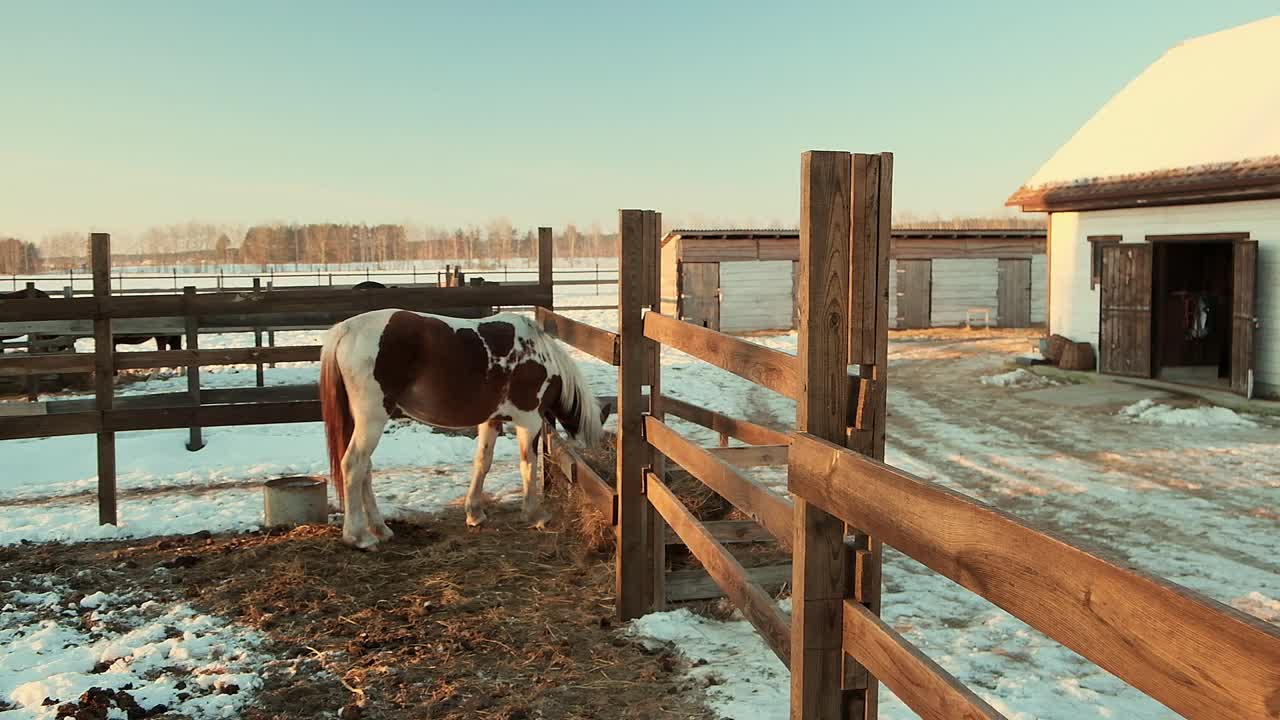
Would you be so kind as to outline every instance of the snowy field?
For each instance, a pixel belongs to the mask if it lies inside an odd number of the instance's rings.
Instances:
[[[1274,418],[1250,416],[1159,397],[1086,409],[1053,405],[1032,396],[1044,391],[1071,391],[1030,372],[1008,370],[1005,363],[1030,345],[1029,339],[959,335],[949,338],[890,342],[889,463],[1109,551],[1122,559],[1271,622],[1280,622],[1280,428]],[[283,474],[324,474],[322,430],[315,424],[208,429],[208,447],[194,454],[184,450],[185,430],[117,434],[121,527],[104,529],[94,525],[95,443],[91,436],[0,442],[0,543],[85,540],[255,528],[261,517],[260,481]],[[898,553],[886,552],[884,619],[1010,718],[1165,718],[1177,716],[981,599]],[[60,682],[64,693],[104,681],[87,670],[118,653],[169,653],[187,642],[217,649],[222,675],[254,675],[270,660],[255,655],[253,632],[236,624],[205,618],[191,641],[156,633],[155,624],[166,613],[199,613],[181,605],[143,608],[146,598],[114,598],[98,612],[120,613],[116,626],[129,640],[81,635],[61,618],[70,599],[52,587],[48,596],[6,595],[1,601],[5,651],[0,652],[0,700],[22,707],[3,717],[53,717],[36,696]],[[678,609],[639,620],[627,632],[673,645],[693,663],[714,711],[736,720],[788,718],[788,674],[745,622],[716,622]],[[375,491],[392,516],[413,517],[458,503],[467,486],[474,441],[403,422],[389,429],[375,455]],[[765,424],[788,426],[794,418],[793,402],[673,350],[664,352],[664,390],[695,404]],[[514,497],[520,487],[514,439],[502,439],[486,489],[501,499]],[[251,386],[255,372],[248,366],[203,369],[205,387]],[[614,289],[583,286],[558,290],[557,305],[609,303]],[[185,378],[162,373],[121,389],[122,394],[185,390]],[[315,381],[315,365],[301,363],[266,370],[269,385]],[[598,393],[616,393],[616,370],[577,353]],[[608,329],[617,327],[613,311],[567,311],[570,316]],[[882,717],[893,720],[915,717],[887,691],[882,693]],[[192,717],[230,716],[187,692]],[[319,333],[280,333],[277,344],[317,343]],[[251,344],[251,336],[207,336],[209,347]],[[796,337],[789,334],[755,340],[794,353]],[[714,433],[672,420],[676,428],[712,445]],[[179,703],[171,691],[133,694],[154,703]],[[757,476],[783,490],[785,479],[776,469]],[[123,665],[119,683],[146,687]],[[235,683],[248,694],[254,684],[242,677]],[[50,642],[32,641],[33,633],[46,633]]]

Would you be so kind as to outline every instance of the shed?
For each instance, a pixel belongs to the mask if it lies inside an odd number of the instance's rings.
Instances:
[[[993,326],[1026,327],[1045,323],[1046,231],[1039,229],[899,229],[892,230],[890,250],[890,322],[892,328],[916,328],[963,325],[971,310],[985,310]],[[662,239],[662,312],[724,332],[747,332],[789,329],[795,327],[799,232],[785,230],[673,230]]]
[[[1112,98],[1006,201],[1027,212],[1048,212],[1050,273],[1049,330],[1096,346],[1099,372],[1223,387],[1244,395],[1280,395],[1280,325],[1270,321],[1280,308],[1280,78],[1257,69],[1280,66],[1280,16],[1185,41],[1173,47]]]

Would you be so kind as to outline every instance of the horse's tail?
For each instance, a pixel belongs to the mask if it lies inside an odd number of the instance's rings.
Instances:
[[[342,322],[331,328],[326,334],[322,345],[319,392],[329,458],[331,476],[341,506],[345,507],[342,459],[350,443],[354,430],[354,420],[350,409],[347,392],[337,358],[338,345],[347,332],[346,323]]]
[[[553,415],[573,438],[588,448],[598,446],[604,437],[602,410],[585,377],[576,363],[555,339],[530,322],[535,345],[548,360],[548,375],[556,375],[561,379],[560,398],[548,398],[548,407]]]

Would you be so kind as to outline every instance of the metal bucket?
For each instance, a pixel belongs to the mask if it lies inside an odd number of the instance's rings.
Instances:
[[[307,524],[326,524],[328,519],[327,483],[325,479],[312,476],[289,476],[269,480],[264,483],[264,523],[265,527],[292,526]]]

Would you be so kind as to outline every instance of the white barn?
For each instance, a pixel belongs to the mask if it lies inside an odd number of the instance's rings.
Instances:
[[[1231,388],[1242,395],[1278,396],[1280,387],[1280,72],[1280,16],[1186,41],[1168,51],[1099,110],[1006,202],[1025,211],[1049,212],[1049,332],[1096,344],[1101,372]]]

